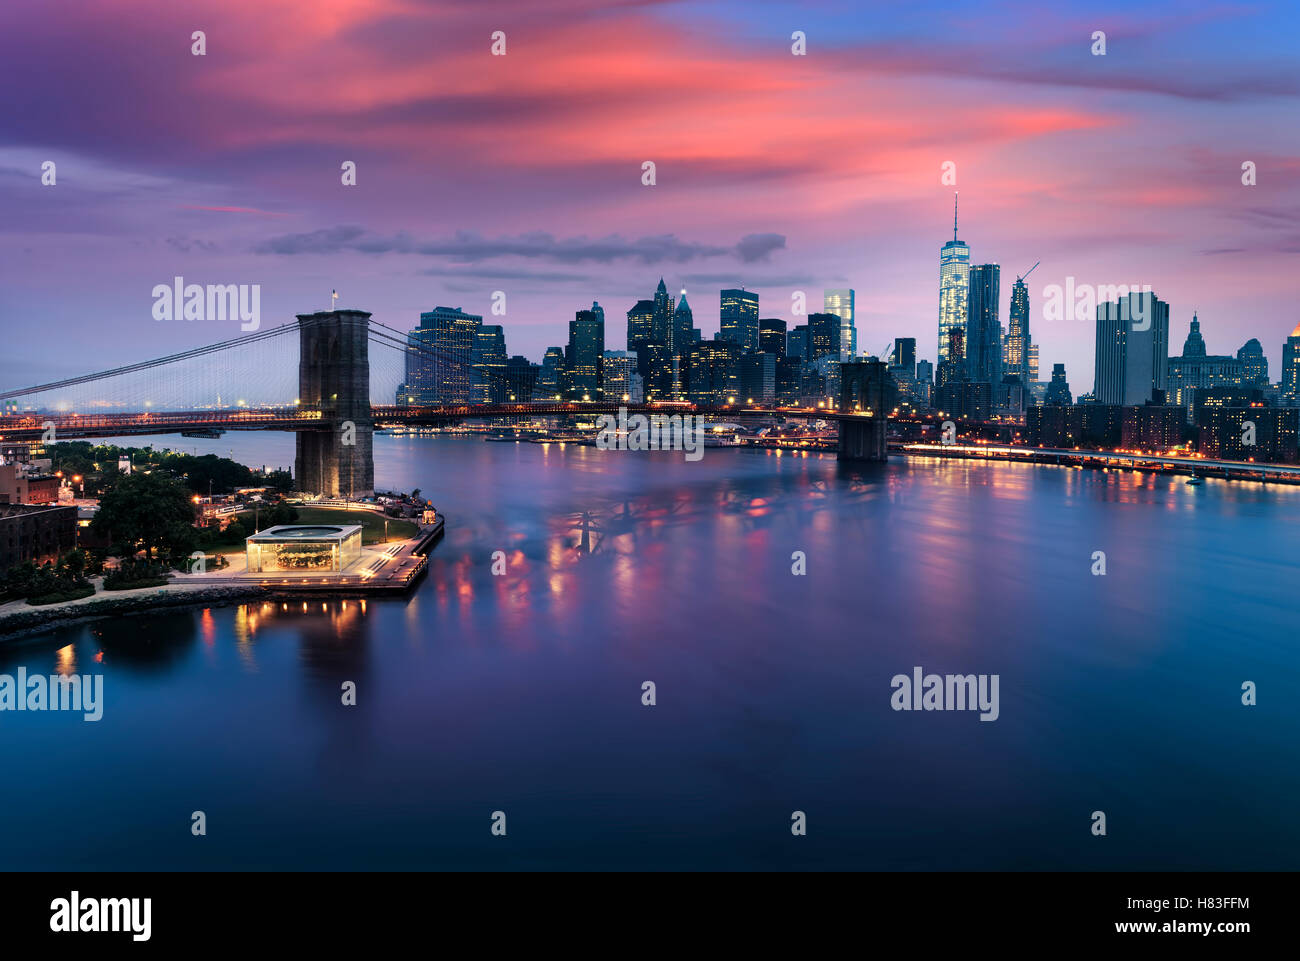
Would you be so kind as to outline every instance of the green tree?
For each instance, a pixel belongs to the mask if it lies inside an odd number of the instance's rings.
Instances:
[[[99,510],[92,524],[94,530],[131,551],[144,550],[148,558],[184,554],[197,543],[198,536],[194,526],[194,508],[189,490],[179,481],[158,473],[134,473],[118,477],[101,498]]]
[[[290,472],[282,470],[275,470],[267,473],[260,478],[263,484],[273,489],[284,492],[292,490],[292,477]]]
[[[215,493],[230,493],[237,487],[251,486],[253,475],[249,468],[234,461],[209,454],[196,457],[188,454],[167,453],[161,460],[161,468],[183,478],[191,491],[205,495],[211,490]]]
[[[89,563],[89,556],[85,551],[77,549],[69,552],[60,558],[59,568],[66,570],[73,579],[79,580],[86,571]]]

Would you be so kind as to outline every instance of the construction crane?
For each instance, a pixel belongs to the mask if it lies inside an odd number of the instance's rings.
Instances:
[[[1035,263],[1025,274],[1018,277],[1016,282],[1023,282],[1029,275],[1042,262],[1040,261]]]

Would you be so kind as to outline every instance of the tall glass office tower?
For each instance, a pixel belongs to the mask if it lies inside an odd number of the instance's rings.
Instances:
[[[1289,406],[1300,406],[1300,324],[1284,342],[1281,384],[1281,394]]]
[[[740,345],[746,353],[759,350],[759,298],[757,293],[739,289],[721,289],[720,294],[720,339]]]
[[[967,306],[968,319],[965,346],[969,380],[974,383],[988,383],[993,386],[1000,385],[1002,378],[1002,359],[1001,326],[999,321],[1000,269],[996,263],[970,267]]]
[[[476,361],[476,350],[482,317],[465,313],[459,308],[439,307],[431,311],[421,313],[419,326],[408,333],[405,379],[398,392],[398,404],[470,403],[475,399],[471,370]]]
[[[970,250],[967,244],[957,239],[957,202],[954,198],[954,239],[942,246],[940,264],[940,301],[938,331],[938,360],[941,364],[949,359],[950,331],[957,329],[962,331],[964,336],[967,323],[970,267]]]
[[[602,395],[604,340],[604,325],[603,316],[591,310],[579,310],[569,325],[569,342],[565,354],[565,368],[570,396],[575,399],[600,400]]]
[[[1027,287],[1022,278],[1018,278],[1013,286],[1010,301],[1008,339],[1006,350],[1007,365],[1004,373],[1018,375],[1026,387],[1031,383],[1030,370],[1030,356],[1029,297]]]
[[[856,353],[855,302],[855,291],[851,289],[824,290],[824,312],[838,316],[841,320],[839,335],[839,356],[841,361],[851,361]]]

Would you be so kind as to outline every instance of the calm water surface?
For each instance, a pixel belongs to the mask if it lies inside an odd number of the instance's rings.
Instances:
[[[97,724],[59,713],[0,713],[1,868],[76,869],[397,868],[1300,869],[1300,659],[1297,655],[1297,586],[1300,582],[1300,490],[1212,481],[1193,489],[1174,479],[994,463],[912,461],[850,471],[831,458],[710,449],[696,464],[674,455],[452,439],[378,438],[377,483],[396,489],[422,488],[450,520],[426,579],[409,599],[212,608],[72,626],[0,650],[0,671],[103,673],[105,716]],[[1000,719],[988,724],[969,712],[893,712],[889,679],[918,665],[937,673],[1000,674]],[[228,437],[220,442],[182,442],[260,465],[292,462],[290,436]],[[208,837],[190,836],[190,812],[207,812]],[[508,837],[490,836],[490,813],[507,812]],[[1108,837],[1090,835],[1092,811],[1107,812]],[[790,835],[793,810],[807,812],[808,836]],[[1259,685],[1258,707],[1241,706],[1244,680]],[[357,682],[358,706],[341,706],[342,682]],[[657,706],[641,706],[644,680],[657,684]],[[491,576],[491,555],[506,553],[507,576]],[[1106,551],[1107,576],[1090,574],[1096,550]],[[806,553],[807,576],[791,574],[793,551]]]

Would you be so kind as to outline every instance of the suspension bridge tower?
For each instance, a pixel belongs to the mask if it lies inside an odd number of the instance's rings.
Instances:
[[[888,459],[887,422],[893,400],[894,386],[885,363],[875,360],[840,363],[841,387],[840,408],[843,413],[855,416],[851,419],[841,419],[839,426],[838,459],[842,461],[867,461],[884,462]]]
[[[301,431],[296,434],[295,486],[302,491],[330,496],[363,497],[374,494],[373,429],[369,392],[370,379],[368,347],[370,312],[344,309],[297,315],[300,341],[299,376],[299,404],[321,409],[323,421],[319,430]]]

